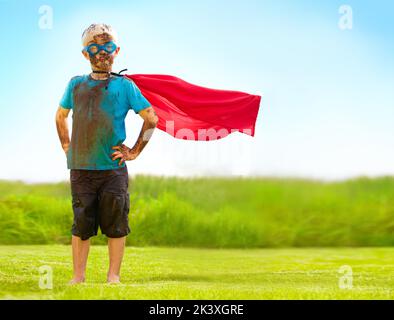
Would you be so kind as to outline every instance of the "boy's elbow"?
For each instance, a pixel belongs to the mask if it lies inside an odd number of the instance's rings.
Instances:
[[[150,126],[152,127],[156,127],[158,123],[159,120],[157,116],[153,116],[155,117],[151,117],[147,120]]]
[[[156,116],[155,116],[152,122],[152,124],[156,127],[159,121],[159,118]]]

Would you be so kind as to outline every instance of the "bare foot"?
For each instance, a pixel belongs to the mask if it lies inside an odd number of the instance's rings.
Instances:
[[[120,283],[120,277],[116,275],[110,275],[112,276],[108,276],[107,279],[107,283],[110,284],[115,284]]]
[[[85,282],[85,278],[73,278],[73,279],[69,281],[69,285],[73,285],[78,284]]]

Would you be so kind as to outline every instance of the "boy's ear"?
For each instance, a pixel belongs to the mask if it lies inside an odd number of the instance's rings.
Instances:
[[[120,47],[117,47],[114,53],[115,58],[117,56],[119,51],[120,51]]]
[[[88,52],[84,50],[81,51],[81,52],[86,59],[89,60],[90,60]]]

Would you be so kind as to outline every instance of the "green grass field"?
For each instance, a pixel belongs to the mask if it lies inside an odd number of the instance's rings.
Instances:
[[[66,284],[71,278],[72,264],[70,243],[72,218],[70,186],[68,182],[52,184],[28,184],[16,181],[0,181],[0,298],[5,299],[280,299],[394,299],[394,178],[390,176],[372,179],[364,177],[340,182],[327,182],[288,178],[172,178],[137,175],[129,178],[131,234],[127,238],[127,247],[122,273],[123,284],[115,287],[105,284],[107,261],[106,239],[101,235],[93,237],[86,284],[72,288]],[[38,288],[39,268],[42,264],[53,267],[54,287],[51,291]],[[344,290],[339,287],[339,267],[349,265],[353,271],[353,288]]]
[[[209,249],[154,247],[127,247],[122,272],[122,284],[116,285],[105,284],[107,262],[107,248],[103,246],[93,246],[89,258],[86,283],[71,287],[67,283],[71,276],[71,247],[63,245],[36,245],[32,246],[0,246],[0,253],[0,298],[5,299],[394,299],[394,248],[346,248],[260,249]],[[42,264],[53,268],[53,290],[39,288],[39,268]],[[341,289],[339,285],[339,268],[344,265],[351,266],[353,273],[353,288]]]

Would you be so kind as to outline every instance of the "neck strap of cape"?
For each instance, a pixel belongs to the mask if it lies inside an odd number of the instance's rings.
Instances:
[[[118,72],[118,73],[106,71],[101,71],[93,70],[92,73],[99,73],[103,74],[104,73],[110,75],[108,76],[112,75],[120,77],[124,76],[121,73],[128,70],[129,69],[124,69]]]

